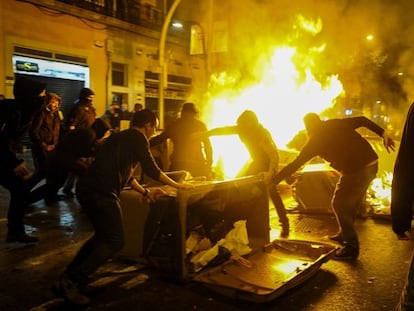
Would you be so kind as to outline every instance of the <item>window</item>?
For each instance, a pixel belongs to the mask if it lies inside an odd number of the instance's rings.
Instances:
[[[121,86],[127,86],[127,77],[126,66],[125,64],[117,63],[113,62],[115,63],[112,63],[112,85]]]

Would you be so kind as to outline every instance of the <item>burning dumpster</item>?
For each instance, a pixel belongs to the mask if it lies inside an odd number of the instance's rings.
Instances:
[[[124,191],[121,196],[121,203],[124,221],[126,244],[121,253],[122,256],[149,264],[170,278],[177,281],[196,280],[225,295],[257,302],[264,302],[275,298],[290,288],[299,284],[314,274],[336,249],[334,245],[305,241],[277,240],[270,242],[269,209],[269,201],[266,185],[257,176],[223,181],[212,181],[194,182],[194,189],[176,190],[166,186],[162,186],[168,193],[153,204],[141,203],[139,194],[131,190]]]

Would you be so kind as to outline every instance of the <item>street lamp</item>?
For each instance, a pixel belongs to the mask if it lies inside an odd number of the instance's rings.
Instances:
[[[159,78],[159,114],[160,128],[164,128],[164,112],[165,108],[164,97],[164,90],[168,84],[168,76],[164,58],[165,52],[165,48],[166,38],[168,31],[169,25],[171,21],[173,15],[181,0],[175,0],[170,8],[164,21],[161,33],[159,47],[159,67],[160,71]]]

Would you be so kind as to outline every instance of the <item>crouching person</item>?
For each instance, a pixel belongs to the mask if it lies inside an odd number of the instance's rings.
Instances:
[[[148,139],[154,134],[158,121],[155,114],[151,110],[145,109],[134,114],[131,123],[131,128],[112,135],[103,143],[96,155],[95,159],[84,175],[80,177],[76,190],[76,195],[86,215],[93,225],[94,233],[81,248],[73,260],[67,267],[55,287],[55,292],[71,303],[78,305],[87,305],[90,300],[82,291],[83,286],[88,283],[89,276],[116,253],[121,250],[124,244],[124,237],[120,204],[120,194],[123,187],[128,185],[141,194],[150,202],[154,202],[164,192],[160,189],[149,190],[143,187],[132,175],[136,165],[140,163],[142,169],[148,176],[165,184],[178,188],[188,188],[193,186],[186,183],[177,183],[159,169],[150,152]]]

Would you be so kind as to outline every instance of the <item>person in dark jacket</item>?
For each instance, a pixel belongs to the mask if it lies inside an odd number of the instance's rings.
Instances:
[[[151,146],[155,146],[160,144],[168,139],[172,141],[172,152],[170,158],[170,165],[168,169],[170,171],[184,170],[189,172],[194,177],[204,176],[208,179],[212,178],[211,168],[212,162],[212,148],[209,138],[196,139],[192,139],[191,135],[195,133],[207,131],[206,125],[196,117],[198,113],[197,107],[192,103],[185,103],[181,109],[181,117],[169,124],[161,134],[153,137],[150,141]]]
[[[41,199],[45,199],[46,203],[51,204],[50,199],[53,199],[64,184],[70,174],[77,176],[84,174],[89,165],[100,146],[111,133],[109,125],[100,118],[97,118],[91,128],[81,128],[70,131],[60,140],[55,149],[55,153],[50,162],[50,168],[47,173],[45,184],[37,188],[31,192],[31,201],[35,202]]]
[[[70,110],[66,118],[65,131],[73,130],[79,128],[88,128],[92,125],[95,120],[96,116],[96,110],[93,104],[93,99],[95,94],[94,91],[89,88],[82,88],[79,94],[79,96],[71,110]]]
[[[397,235],[399,239],[408,240],[409,238],[408,234],[411,230],[411,225],[413,214],[414,192],[413,190],[414,180],[414,102],[410,107],[406,118],[398,153],[395,162],[392,182],[391,209],[392,229]]]
[[[78,305],[84,305],[89,303],[89,298],[79,290],[79,286],[87,282],[89,275],[124,246],[124,236],[120,203],[120,192],[127,185],[142,195],[142,197],[152,202],[165,192],[158,188],[150,190],[143,187],[133,176],[133,172],[136,166],[140,164],[144,172],[153,179],[177,188],[186,188],[192,185],[185,183],[177,183],[160,170],[156,164],[150,152],[148,139],[154,134],[157,123],[156,115],[150,110],[145,109],[134,114],[132,122],[132,128],[113,134],[102,144],[94,160],[84,175],[79,178],[77,189],[77,197],[84,211],[91,222],[95,231],[93,235],[81,248],[60,279],[55,289],[67,300]]]
[[[413,195],[414,174],[414,102],[410,107],[406,117],[400,144],[394,167],[391,192],[391,211],[392,229],[396,234],[398,239],[403,240],[411,240],[411,228],[413,213],[414,193]],[[399,302],[395,311],[403,311],[414,310],[414,253],[412,257],[405,285],[401,294]]]
[[[289,221],[284,204],[276,185],[269,183],[270,179],[278,173],[279,159],[278,149],[270,133],[259,121],[256,114],[250,110],[246,110],[241,113],[237,119],[236,125],[215,128],[208,131],[206,135],[210,136],[219,135],[238,135],[241,141],[245,146],[249,153],[251,161],[246,169],[239,173],[238,177],[260,174],[265,174],[265,181],[268,185],[269,196],[273,204],[278,216],[281,229],[281,237],[288,237],[290,228]]]
[[[354,227],[354,223],[358,209],[363,201],[367,190],[371,182],[375,177],[378,170],[378,156],[368,141],[355,130],[361,127],[365,127],[383,138],[383,142],[388,152],[394,149],[395,143],[382,128],[364,116],[342,119],[335,119],[322,121],[316,113],[308,113],[304,118],[304,122],[308,136],[308,140],[296,159],[282,169],[272,181],[278,183],[291,175],[315,156],[319,156],[329,162],[331,166],[341,174],[337,184],[332,201],[332,205],[340,230],[338,234],[329,238],[340,243],[344,246],[337,250],[334,258],[340,260],[355,260],[359,254],[359,242],[357,233]]]
[[[95,93],[92,89],[84,87],[80,91],[79,96],[71,110],[70,110],[66,119],[64,136],[65,134],[76,129],[90,128],[95,121],[96,117],[96,110],[93,104]],[[72,190],[74,188],[76,181],[76,174],[70,173],[67,178],[62,190],[67,198],[73,198],[74,194]],[[60,198],[57,194],[53,197],[48,198],[47,203],[50,204],[60,199]]]
[[[14,95],[14,99],[4,99],[0,106],[0,184],[10,192],[10,202],[7,216],[8,222],[8,230],[6,242],[33,243],[37,242],[38,238],[26,234],[23,220],[26,208],[30,201],[30,192],[26,182],[30,178],[31,174],[23,159],[19,159],[17,155],[23,135],[26,133],[34,115],[40,110],[45,101],[46,89],[46,85],[42,83],[26,78],[23,77],[16,79],[13,89]]]
[[[32,144],[31,146],[33,159],[36,171],[31,180],[35,184],[45,177],[50,166],[50,162],[54,154],[55,148],[59,140],[61,132],[61,120],[59,112],[59,108],[61,103],[61,97],[54,93],[48,93],[47,96],[46,103],[38,113],[36,113],[29,129],[29,133]]]

